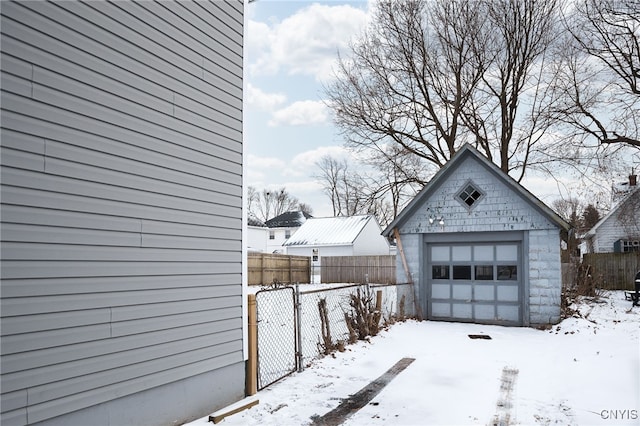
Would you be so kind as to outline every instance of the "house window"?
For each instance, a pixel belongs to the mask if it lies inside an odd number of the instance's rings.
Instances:
[[[269,231],[269,238],[270,240],[274,240],[275,238],[275,231]]]
[[[469,182],[463,186],[462,190],[458,193],[457,197],[466,207],[471,208],[481,197],[482,199],[483,194],[475,185]]]
[[[285,232],[285,239],[291,238],[290,237],[291,235],[291,231],[288,229],[286,229]]]

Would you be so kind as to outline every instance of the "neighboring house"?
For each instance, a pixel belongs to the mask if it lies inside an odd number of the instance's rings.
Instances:
[[[260,252],[264,253],[267,252],[268,229],[264,223],[258,219],[250,215],[249,215],[247,223],[247,232],[246,236],[247,244],[247,250],[250,252]]]
[[[629,189],[621,200],[613,206],[609,213],[605,216],[585,234],[583,243],[581,246],[583,253],[623,252],[640,251],[640,189],[637,184],[636,176],[630,176],[630,180]]]
[[[244,397],[245,381],[242,221],[243,146],[242,140],[243,0],[184,2],[88,2],[0,1],[2,20],[1,57],[1,278],[1,425],[177,425],[208,414]]]
[[[311,256],[313,267],[319,267],[322,256],[355,256],[378,255],[388,255],[390,251],[388,240],[381,235],[381,229],[373,215],[347,216],[319,218],[309,218],[284,244],[287,254],[294,255]]]
[[[553,323],[560,320],[561,283],[560,230],[569,228],[568,224],[539,200],[469,145],[465,145],[433,178],[389,226],[383,231],[385,236],[393,237],[397,228],[407,264],[418,297],[417,302],[423,316],[427,319],[524,326]],[[397,283],[408,282],[399,247],[397,259]]]
[[[286,212],[266,221],[265,224],[268,229],[267,232],[267,248],[266,252],[271,253],[284,253],[285,250],[283,246],[286,240],[290,238],[308,219],[312,218],[311,214],[301,211],[289,211],[291,212]]]

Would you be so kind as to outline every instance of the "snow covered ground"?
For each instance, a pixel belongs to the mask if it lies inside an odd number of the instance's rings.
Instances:
[[[348,346],[346,351],[318,360],[303,372],[294,374],[258,393],[259,405],[226,418],[221,425],[309,425],[313,415],[322,415],[378,377],[403,357],[416,358],[414,362],[386,386],[370,403],[347,419],[344,425],[456,425],[473,424],[570,425],[640,425],[640,308],[631,308],[631,302],[625,301],[623,292],[612,292],[597,300],[585,301],[577,307],[579,313],[548,330],[427,321],[397,323],[371,340]],[[193,422],[189,426],[211,425],[206,417]],[[491,336],[491,340],[468,338],[470,334]]]

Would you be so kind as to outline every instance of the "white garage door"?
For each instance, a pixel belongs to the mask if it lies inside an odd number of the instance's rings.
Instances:
[[[485,243],[427,244],[428,302],[428,318],[433,319],[464,321],[497,324],[522,325],[522,279],[521,262],[522,254],[521,244],[517,242]]]

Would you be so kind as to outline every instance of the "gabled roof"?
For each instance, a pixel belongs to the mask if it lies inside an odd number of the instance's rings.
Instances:
[[[309,214],[302,211],[289,211],[291,212],[286,212],[266,221],[265,223],[268,228],[289,228],[300,227],[308,219],[313,217]]]
[[[248,226],[259,227],[264,227],[266,226],[265,223],[260,220],[254,216],[250,214],[249,214],[247,218],[247,222]]]
[[[361,216],[314,218],[309,218],[290,238],[285,241],[284,246],[317,245],[349,245],[353,243],[369,221],[374,220],[372,215],[359,215]]]
[[[472,157],[478,160],[483,166],[500,179],[511,189],[516,193],[523,197],[527,202],[560,228],[568,230],[571,226],[556,213],[507,174],[502,171],[499,167],[490,161],[476,149],[469,144],[465,144],[458,151],[434,176],[416,196],[387,227],[383,232],[383,235],[388,237],[392,235],[394,228],[402,226],[431,195],[458,167],[466,158]]]
[[[609,211],[609,213],[599,220],[585,235],[585,237],[589,238],[594,236],[599,228],[608,220],[621,209],[621,207],[631,200],[631,199],[636,197],[640,197],[640,185],[630,192],[619,202]]]

